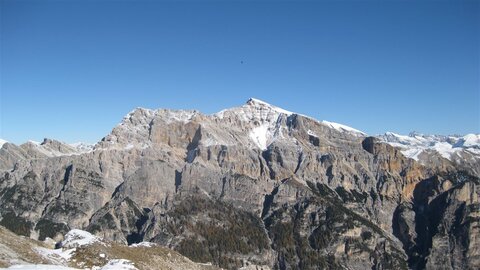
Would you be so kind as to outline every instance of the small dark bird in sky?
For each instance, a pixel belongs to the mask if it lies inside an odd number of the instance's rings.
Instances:
[[[241,61],[241,64],[245,63],[243,62],[245,61]]]

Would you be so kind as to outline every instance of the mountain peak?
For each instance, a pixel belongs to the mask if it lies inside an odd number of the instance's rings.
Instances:
[[[259,99],[257,99],[252,97],[248,99],[246,103],[248,105],[262,104],[265,105],[272,106],[272,105]]]
[[[3,145],[4,144],[8,142],[9,141],[4,140],[0,138],[0,149]]]
[[[246,103],[245,105],[248,106],[257,108],[262,109],[266,109],[273,110],[279,113],[284,113],[282,114],[290,115],[294,113],[268,103],[259,99],[253,98],[249,98]]]

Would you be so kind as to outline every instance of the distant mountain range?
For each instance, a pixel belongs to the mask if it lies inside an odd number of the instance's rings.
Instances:
[[[478,159],[480,156],[480,134],[468,134],[464,136],[458,135],[427,135],[415,132],[405,135],[401,135],[391,132],[387,132],[383,135],[374,135],[381,140],[400,149],[405,156],[422,162],[428,160],[429,155],[440,155],[446,159],[456,161],[467,158],[473,158]],[[29,141],[19,147],[26,149],[35,149],[40,153],[50,157],[85,153],[93,150],[96,145],[80,142],[69,144],[51,139],[45,139],[41,142]],[[273,134],[269,134],[269,129],[263,126],[256,129],[250,133],[250,138],[258,145],[262,148],[266,148],[268,140],[275,140]],[[361,136],[367,136],[367,134],[361,131],[345,125],[324,120],[318,122],[341,132],[347,132]],[[291,115],[295,113],[280,108],[254,98],[250,98],[247,104],[256,104],[256,106],[261,106],[273,111],[287,115]],[[200,113],[195,111],[179,111],[175,112],[171,111],[169,116],[177,120],[184,121],[192,117],[196,113]],[[147,111],[151,114],[155,114],[159,112],[157,111],[141,108],[139,108],[129,113],[126,118],[137,110],[142,110]],[[231,108],[212,115],[215,117],[222,118],[224,113],[232,110]],[[254,116],[238,108],[240,113],[244,113],[246,118]],[[9,141],[0,139],[0,147]]]
[[[103,239],[123,245],[150,242],[172,249],[198,263],[208,263],[227,269],[436,269],[480,269],[480,179],[480,135],[450,136],[424,135],[415,133],[405,136],[389,133],[373,137],[351,127],[294,113],[252,98],[243,105],[210,115],[192,110],[175,110],[138,108],[127,114],[117,126],[95,145],[67,144],[51,139],[17,145],[2,141],[0,148],[0,225],[18,234],[42,241],[51,238],[60,243],[65,235],[73,229],[85,230]],[[1,260],[7,252],[0,244],[0,262],[6,266],[17,263],[11,260]],[[65,266],[78,267],[73,261],[61,261]]]

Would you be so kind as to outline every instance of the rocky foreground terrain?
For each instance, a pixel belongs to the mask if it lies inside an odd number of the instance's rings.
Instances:
[[[116,243],[108,242],[85,231],[79,230],[72,230],[67,233],[64,240],[58,243],[48,238],[42,242],[14,234],[0,226],[0,267],[10,267],[6,269],[67,270],[83,269],[102,270],[127,270],[150,269],[180,270],[184,269],[197,270],[213,270],[219,268],[209,265],[204,265],[195,263],[168,248],[161,247],[152,243],[144,242],[128,246]]]
[[[246,104],[208,116],[197,111],[153,110],[139,108],[131,112],[105,137],[92,147],[81,145],[71,146],[48,138],[41,143],[30,142],[19,146],[5,142],[0,150],[0,225],[17,234],[41,241],[49,239],[60,243],[71,229],[85,230],[129,253],[132,249],[125,246],[143,242],[156,243],[159,252],[166,252],[161,247],[171,248],[196,263],[209,263],[227,269],[407,269],[480,269],[480,135],[432,138],[414,134],[407,138],[393,134],[371,137],[362,132],[339,124],[317,120],[281,109],[252,98]],[[150,269],[139,260],[135,265],[140,269]],[[1,262],[6,266],[16,262],[9,260]]]

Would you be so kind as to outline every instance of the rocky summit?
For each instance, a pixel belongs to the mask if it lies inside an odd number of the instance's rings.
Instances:
[[[110,133],[92,147],[83,144],[71,145],[47,138],[41,143],[30,142],[18,146],[7,142],[0,148],[0,225],[19,235],[27,236],[38,241],[50,239],[62,244],[70,231],[81,229],[118,246],[149,242],[158,247],[169,248],[200,265],[210,264],[226,269],[480,269],[480,135],[435,137],[416,134],[402,136],[392,133],[374,137],[352,128],[287,111],[256,99],[250,99],[244,105],[208,115],[195,111],[138,108],[129,113]],[[127,249],[113,259],[130,258]],[[137,269],[150,269],[138,262]],[[6,266],[16,262],[7,260]]]

